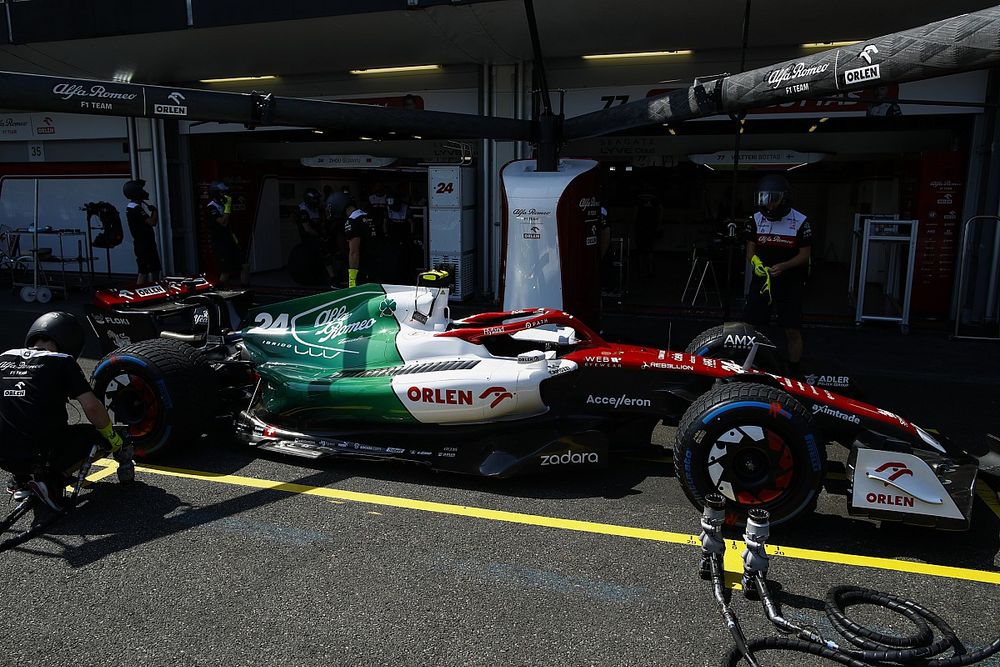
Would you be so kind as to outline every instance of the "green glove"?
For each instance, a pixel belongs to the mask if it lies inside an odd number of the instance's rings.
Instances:
[[[232,197],[228,195],[224,195],[223,200],[223,208],[224,214],[230,214],[232,209]]]

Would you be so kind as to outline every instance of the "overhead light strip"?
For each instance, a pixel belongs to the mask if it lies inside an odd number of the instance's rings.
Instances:
[[[693,50],[689,49],[685,50],[659,51],[642,52],[618,53],[583,55],[582,58],[586,60],[619,59],[634,58],[645,58],[674,56],[689,55],[693,54]]]
[[[843,41],[813,42],[800,44],[801,48],[832,48],[850,46],[858,43],[862,40],[847,40]]]
[[[414,65],[412,66],[402,66],[358,69],[350,70],[350,74],[361,75],[370,74],[393,73],[421,71],[438,70],[442,65]]]
[[[246,76],[222,78],[203,79],[199,80],[202,83],[224,83],[250,81],[270,80],[278,78],[274,75],[261,75],[259,76]]]

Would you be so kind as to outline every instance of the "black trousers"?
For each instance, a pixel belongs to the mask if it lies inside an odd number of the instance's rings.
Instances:
[[[5,442],[0,450],[0,467],[18,477],[25,477],[41,471],[47,477],[59,478],[79,465],[86,457],[94,444],[100,445],[103,439],[94,427],[89,424],[68,425],[41,442]]]

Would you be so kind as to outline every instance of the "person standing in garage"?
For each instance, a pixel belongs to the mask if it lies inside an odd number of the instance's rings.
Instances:
[[[232,198],[228,193],[230,188],[222,181],[215,181],[209,187],[210,199],[206,206],[206,214],[212,248],[219,272],[219,282],[223,287],[228,283],[231,273],[240,272],[242,282],[246,285],[248,278],[249,266],[242,263],[238,242],[231,225]]]
[[[319,191],[314,188],[307,188],[296,212],[296,221],[301,243],[315,252],[324,267],[331,286],[335,281],[335,276],[333,264],[334,252],[330,231],[325,220],[324,201]]]
[[[133,248],[138,269],[137,284],[151,283],[158,279],[161,269],[161,263],[155,238],[154,229],[158,223],[158,213],[155,207],[144,202],[150,197],[145,188],[145,180],[128,180],[123,187],[123,194],[129,201],[126,207],[126,220],[133,242]]]
[[[790,376],[799,377],[803,347],[801,328],[802,303],[811,254],[812,229],[805,215],[790,206],[790,187],[786,178],[778,174],[769,174],[758,182],[755,196],[758,210],[748,222],[746,256],[754,271],[747,299],[746,315],[748,322],[756,326],[768,326],[773,309],[779,325],[785,330]]]
[[[345,208],[346,219],[344,229],[348,247],[348,287],[355,287],[359,282],[372,281],[379,281],[376,264],[378,236],[371,219],[365,211],[357,207],[356,202],[349,202]]]

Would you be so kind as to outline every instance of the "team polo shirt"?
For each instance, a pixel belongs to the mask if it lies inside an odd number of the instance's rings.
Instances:
[[[805,215],[794,209],[789,209],[788,213],[777,220],[771,220],[759,212],[754,214],[748,224],[748,238],[756,244],[756,253],[766,267],[790,260],[798,254],[799,249],[812,246],[812,231]],[[792,270],[803,270],[802,266]]]

